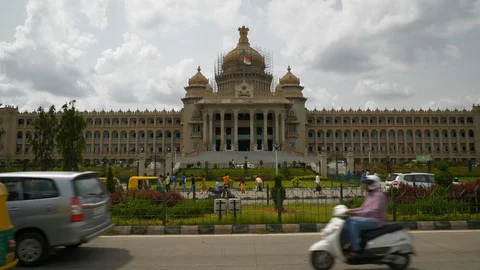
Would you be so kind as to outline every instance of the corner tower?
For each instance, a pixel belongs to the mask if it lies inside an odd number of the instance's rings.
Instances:
[[[188,80],[188,85],[184,88],[186,92],[185,97],[181,99],[183,103],[182,118],[183,127],[182,125],[182,147],[181,152],[183,156],[192,154],[192,152],[196,152],[203,149],[201,141],[202,135],[202,112],[196,107],[196,103],[211,92],[211,88],[209,84],[209,80],[201,73],[200,65],[197,69],[197,73]],[[190,136],[186,135],[190,133]]]

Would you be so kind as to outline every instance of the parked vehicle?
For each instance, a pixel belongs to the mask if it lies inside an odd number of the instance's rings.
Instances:
[[[389,188],[393,187],[397,188],[402,182],[407,185],[420,187],[429,188],[430,186],[435,184],[434,174],[428,173],[418,173],[412,172],[410,173],[393,173],[387,178],[386,183],[386,189],[391,189]]]
[[[149,189],[149,187],[155,184],[158,184],[158,177],[154,176],[133,176],[129,178],[127,189],[130,190]]]
[[[0,182],[5,184],[9,193],[7,203],[8,209],[12,223],[15,227],[16,253],[20,264],[27,266],[37,266],[43,263],[48,257],[50,248],[62,246],[69,248],[75,248],[111,230],[114,226],[111,222],[109,211],[111,203],[109,194],[105,186],[100,182],[98,173],[94,172],[13,172],[11,173],[0,173]]]
[[[347,236],[344,229],[345,221],[347,217],[348,208],[343,205],[334,206],[332,219],[322,231],[322,238],[319,242],[315,243],[309,248],[311,263],[315,270],[325,270],[332,269],[335,259],[339,259],[350,265],[382,264],[387,265],[392,269],[402,270],[407,268],[410,262],[410,255],[414,253],[412,239],[408,231],[399,223],[390,223],[376,229],[363,231],[361,234],[362,239],[361,244],[362,252],[355,256],[348,256],[343,248],[346,243]]]
[[[5,270],[10,269],[14,267],[18,264],[18,259],[15,258],[15,250],[16,244],[14,238],[14,228],[10,220],[8,212],[6,203],[8,195],[6,187],[0,182],[0,270]]]

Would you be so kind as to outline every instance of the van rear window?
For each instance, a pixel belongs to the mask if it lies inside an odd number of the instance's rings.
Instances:
[[[90,197],[97,197],[107,195],[106,189],[104,185],[96,178],[86,178],[84,179],[78,179],[74,181],[73,181],[76,194],[76,196],[87,198]]]
[[[396,179],[397,175],[398,174],[391,174],[387,180],[388,181],[394,181]]]

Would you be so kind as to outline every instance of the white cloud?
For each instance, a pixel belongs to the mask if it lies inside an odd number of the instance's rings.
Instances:
[[[222,39],[222,45],[221,50],[225,52],[231,50],[236,46],[237,42],[232,36],[223,36]]]
[[[368,100],[365,104],[364,108],[365,110],[369,109],[372,110],[376,110],[378,108],[378,104],[374,101],[372,100]]]
[[[381,76],[393,71],[404,71],[418,62],[427,61],[441,62],[446,58],[458,57],[460,53],[453,44],[448,43],[448,39],[480,25],[480,5],[478,1],[454,1],[448,0],[428,1],[406,0],[401,1],[391,0],[354,0],[344,1],[336,0],[320,1],[298,0],[274,0],[269,4],[268,13],[270,30],[288,44],[283,52],[287,56],[300,59],[311,67],[335,73],[350,74],[372,73]]]
[[[306,103],[306,107],[309,108],[315,108],[319,109],[324,108],[339,108],[337,104],[339,98],[338,95],[333,95],[328,91],[324,88],[321,88],[314,90],[310,88],[305,88],[303,91],[303,95],[307,97],[308,97],[308,99]]]
[[[409,87],[405,86],[401,86],[397,83],[385,82],[369,79],[364,80],[358,81],[354,88],[354,93],[363,96],[369,97],[373,97],[384,100],[389,99],[395,99],[401,97],[409,97],[415,94],[415,91]]]
[[[464,96],[466,97],[459,97],[450,99],[448,98],[443,98],[441,99],[428,101],[427,103],[421,105],[420,107],[425,110],[432,109],[432,110],[441,109],[447,109],[445,108],[452,109],[460,109],[458,110],[465,109],[469,110],[472,108],[472,104],[480,104],[480,97]]]
[[[198,0],[146,0],[142,1],[134,0],[124,0],[125,6],[126,20],[130,26],[131,30],[151,37],[158,34],[166,36],[182,31],[198,23],[207,22],[212,22],[222,28],[227,29],[237,25],[248,21],[247,17],[239,14],[241,4],[241,0],[206,0],[202,1]]]
[[[80,13],[85,15],[84,18],[95,26],[106,27],[105,11],[108,1],[71,1],[29,1],[26,7],[27,15],[24,25],[17,26],[13,42],[0,42],[0,80],[0,84],[9,85],[13,88],[31,91],[39,91],[47,93],[52,93],[56,96],[73,97],[84,97],[93,92],[93,88],[88,80],[88,76],[79,64],[79,60],[84,57],[87,49],[98,41],[91,33],[79,31],[78,25],[82,22],[78,17]]]
[[[78,4],[76,5],[80,5],[79,9],[81,13],[83,13],[89,20],[90,25],[96,28],[104,29],[108,24],[108,19],[106,15],[107,8],[111,1],[112,0],[84,0],[78,1],[73,2]]]
[[[183,86],[187,84],[188,75],[196,73],[193,59],[184,59],[174,65],[163,67],[162,63],[163,57],[157,47],[135,35],[130,33],[124,33],[124,43],[117,48],[104,51],[101,56],[97,61],[94,78],[96,88],[101,92],[106,94],[113,103],[131,105],[136,107],[139,102],[142,106],[150,107],[157,105],[161,107],[165,106],[169,107],[179,102],[180,98],[184,96]]]

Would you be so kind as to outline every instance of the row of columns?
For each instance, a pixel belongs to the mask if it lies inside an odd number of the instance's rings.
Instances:
[[[435,146],[438,145],[441,153],[445,152],[444,146],[451,147],[456,146],[457,150],[455,151],[462,151],[461,148],[462,144],[458,138],[454,142],[450,142],[450,138],[445,141],[443,138],[435,138],[431,137],[427,138],[423,137],[418,139],[416,137],[408,138],[405,137],[401,140],[397,138],[390,142],[390,138],[388,135],[383,142],[378,137],[373,143],[371,137],[359,137],[356,142],[351,138],[349,143],[343,138],[339,138],[342,142],[336,142],[337,138],[332,139],[332,143],[325,140],[322,142],[318,142],[318,138],[314,136],[314,146],[317,151],[321,147],[325,148],[328,146],[334,147],[340,145],[342,150],[346,147],[354,148],[355,143],[359,143],[359,148],[363,150],[363,146],[368,146],[368,149],[372,149],[373,146],[377,146],[376,150],[380,152],[381,146],[386,145],[385,153],[390,154],[390,146],[395,146],[393,152],[398,152],[399,148],[399,144],[403,144],[404,148],[411,146],[413,146],[413,153],[425,153],[428,146],[432,147],[430,152],[436,152]],[[465,137],[464,145],[466,146],[466,152],[470,152],[470,142],[469,137]],[[417,144],[420,144],[422,150],[417,152]],[[412,139],[411,143],[406,139]]]
[[[204,149],[212,151],[214,147],[211,139],[214,135],[214,111],[203,111],[203,141]],[[275,123],[274,130],[275,128],[275,140],[280,140],[273,142],[281,145],[282,151],[285,147],[285,136],[286,132],[285,127],[285,112],[280,112],[276,111],[273,118]],[[233,142],[233,150],[238,152],[238,118],[239,110],[234,108],[232,115],[232,119],[234,123],[233,132],[234,141]],[[249,109],[250,119],[250,151],[253,151],[255,147],[255,127],[254,123],[256,114],[254,109]],[[220,149],[222,152],[225,147],[225,111],[220,111],[220,126],[221,130]],[[263,112],[263,136],[264,150],[267,150],[268,132],[268,112]]]

